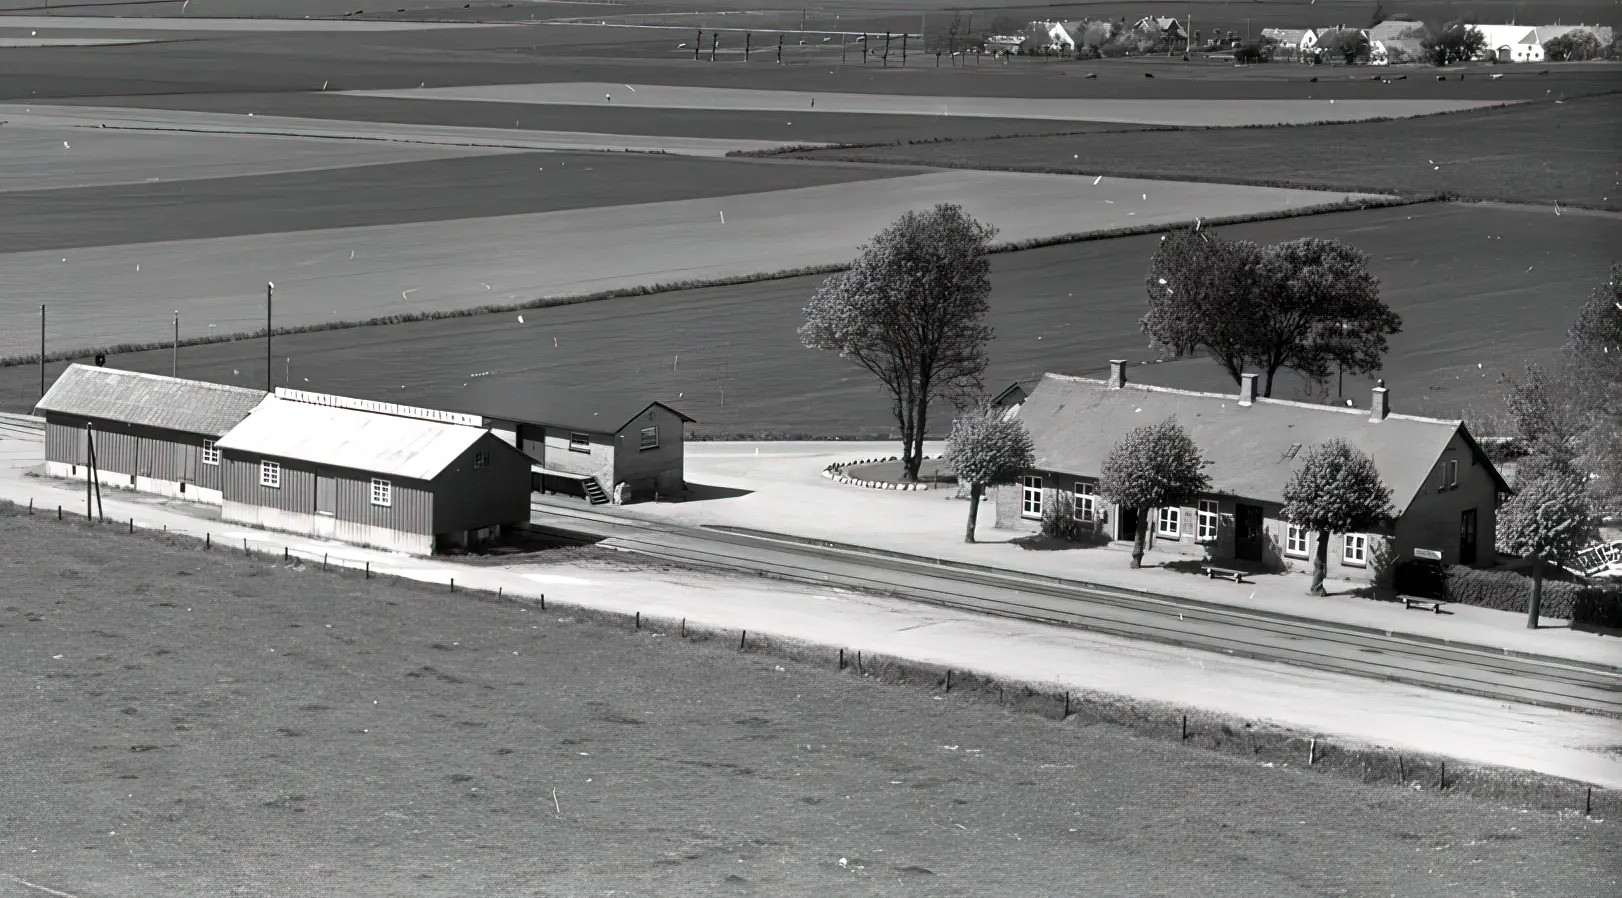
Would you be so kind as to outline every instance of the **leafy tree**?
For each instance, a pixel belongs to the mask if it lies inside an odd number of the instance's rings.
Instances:
[[[1335,239],[1305,238],[1262,249],[1251,243],[1228,241],[1210,231],[1185,230],[1165,236],[1151,261],[1145,283],[1150,307],[1140,326],[1154,341],[1181,357],[1203,349],[1239,383],[1244,372],[1258,367],[1263,373],[1263,395],[1270,397],[1278,371],[1286,367],[1319,384],[1326,382],[1337,366],[1359,375],[1380,370],[1388,336],[1400,332],[1401,320],[1379,297],[1379,282],[1369,271],[1365,254]]]
[[[902,436],[904,479],[916,483],[931,401],[944,398],[960,405],[980,391],[992,329],[984,323],[990,290],[988,244],[997,231],[965,214],[959,205],[941,204],[928,212],[908,212],[862,247],[851,268],[827,279],[810,299],[799,334],[804,345],[849,357],[875,376],[889,390]]]
[[[1259,64],[1269,61],[1271,54],[1271,49],[1264,44],[1258,43],[1252,43],[1237,48],[1234,55],[1235,61],[1241,63]]]
[[[1443,66],[1456,62],[1468,61],[1480,56],[1485,47],[1486,39],[1483,33],[1468,24],[1455,22],[1436,28],[1430,28],[1420,44],[1435,65]]]
[[[1370,49],[1370,43],[1366,33],[1354,30],[1340,30],[1332,34],[1329,39],[1319,44],[1324,51],[1337,53],[1341,55],[1347,65],[1356,64],[1359,59],[1366,59]]]
[[[1102,467],[1098,489],[1100,495],[1121,507],[1137,510],[1131,568],[1140,568],[1145,549],[1149,511],[1153,508],[1186,504],[1209,488],[1209,478],[1202,470],[1204,462],[1192,438],[1172,417],[1164,421],[1129,430],[1111,449]]]
[[[1377,468],[1368,456],[1343,440],[1335,439],[1311,449],[1284,489],[1284,517],[1293,524],[1315,532],[1317,540],[1309,595],[1325,596],[1323,584],[1326,572],[1329,543],[1332,533],[1364,532],[1391,515],[1390,490],[1383,483]]]
[[[1539,621],[1544,564],[1549,561],[1559,562],[1573,556],[1591,541],[1592,533],[1583,475],[1561,461],[1547,461],[1533,466],[1517,478],[1517,493],[1499,509],[1497,523],[1498,543],[1506,551],[1531,559],[1533,573],[1527,627],[1536,629]]]
[[[1565,34],[1544,42],[1545,58],[1551,61],[1579,61],[1600,58],[1604,53],[1604,49],[1594,33],[1584,31],[1578,31]]]
[[[970,501],[965,542],[974,544],[978,509],[985,487],[1013,483],[1023,471],[1035,467],[1033,442],[1025,425],[1007,409],[984,404],[957,418],[948,437],[946,460],[955,472],[959,482],[970,485]]]

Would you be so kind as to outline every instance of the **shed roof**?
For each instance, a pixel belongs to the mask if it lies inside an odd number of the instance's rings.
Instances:
[[[654,405],[663,407],[690,424],[696,420],[661,401],[612,393],[550,388],[529,381],[514,379],[480,378],[470,383],[449,403],[456,409],[490,418],[600,433],[615,433]]]
[[[1417,40],[1425,35],[1425,27],[1422,23],[1406,20],[1387,20],[1379,23],[1367,31],[1371,40],[1389,41],[1406,37],[1411,37]]]
[[[1309,32],[1307,29],[1285,28],[1266,28],[1261,31],[1263,37],[1275,40],[1287,45],[1299,45]]]
[[[66,368],[36,406],[36,412],[67,414],[217,437],[222,436],[243,420],[266,395],[263,391],[154,374],[73,364]]]
[[[483,428],[308,403],[268,396],[217,445],[221,448],[419,480],[432,480],[489,431]]]
[[[1236,394],[1211,394],[1132,384],[1113,390],[1105,381],[1046,374],[1017,413],[1032,434],[1038,469],[1096,476],[1111,448],[1127,430],[1173,417],[1190,434],[1208,464],[1206,470],[1215,493],[1282,503],[1285,486],[1296,467],[1301,450],[1339,437],[1369,455],[1377,467],[1399,514],[1409,506],[1454,435],[1463,430],[1462,422],[1392,414],[1382,421],[1371,421],[1369,411],[1262,398],[1242,407]],[[1467,441],[1504,491],[1508,488],[1465,430]]]

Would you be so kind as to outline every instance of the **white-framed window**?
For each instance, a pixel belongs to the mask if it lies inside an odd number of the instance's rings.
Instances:
[[[370,492],[371,504],[384,507],[390,507],[392,503],[392,483],[386,479],[372,478],[370,486]]]
[[[1095,484],[1078,482],[1074,488],[1074,503],[1073,512],[1075,520],[1090,523],[1097,521],[1097,489]]]
[[[1308,556],[1308,531],[1303,527],[1293,524],[1288,524],[1285,554],[1303,557]]]
[[[216,445],[216,441],[211,439],[204,439],[202,447],[202,464],[217,466],[220,464],[220,455]]]
[[[585,433],[573,432],[570,434],[569,451],[574,452],[589,453],[591,446],[590,436]]]
[[[280,487],[281,467],[279,462],[262,459],[260,469],[260,484],[265,487],[276,488]]]
[[[640,451],[655,449],[659,447],[659,438],[657,425],[641,428],[640,433]]]
[[[1041,518],[1043,511],[1043,477],[1033,476],[1021,476],[1021,516],[1028,518]]]
[[[490,457],[488,452],[474,452],[473,467],[477,469],[489,467],[490,462]]]
[[[1458,483],[1457,477],[1458,467],[1458,463],[1456,459],[1449,459],[1446,463],[1446,484],[1448,488],[1452,488],[1457,487]]]
[[[1159,537],[1179,538],[1180,534],[1181,509],[1177,507],[1161,507],[1159,511],[1157,528],[1156,532]]]
[[[1342,563],[1348,565],[1363,566],[1367,565],[1367,540],[1366,535],[1348,533],[1343,535]]]
[[[1196,537],[1198,542],[1215,542],[1217,538],[1219,517],[1217,500],[1199,500],[1197,511],[1197,526]]]

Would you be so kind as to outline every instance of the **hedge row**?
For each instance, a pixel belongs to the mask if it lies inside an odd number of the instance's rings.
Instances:
[[[1462,566],[1452,566],[1446,570],[1444,599],[1461,604],[1526,614],[1530,598],[1531,581],[1529,577],[1511,571],[1485,571]],[[1545,578],[1540,612],[1542,616],[1607,627],[1622,627],[1622,584],[1588,585],[1553,580]]]

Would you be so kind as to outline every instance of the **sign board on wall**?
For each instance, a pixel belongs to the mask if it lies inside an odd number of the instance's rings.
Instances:
[[[1426,559],[1440,561],[1443,557],[1441,552],[1436,550],[1416,548],[1413,553],[1416,558]]]

